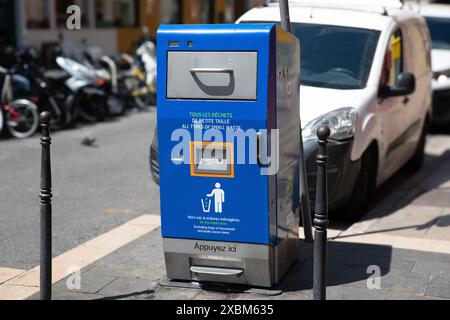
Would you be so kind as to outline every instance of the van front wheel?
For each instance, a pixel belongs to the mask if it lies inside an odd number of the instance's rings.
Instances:
[[[361,168],[359,173],[350,199],[347,205],[341,213],[341,217],[345,220],[354,222],[360,219],[370,208],[375,197],[377,168],[377,154],[371,147],[363,156],[361,162]]]

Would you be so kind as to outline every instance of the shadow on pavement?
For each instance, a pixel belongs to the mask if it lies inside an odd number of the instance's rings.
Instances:
[[[368,231],[364,232],[364,235],[376,234],[392,232],[396,231],[409,230],[426,230],[434,226],[440,227],[441,228],[445,228],[450,226],[450,215],[444,215],[446,216],[441,216],[433,219],[423,224],[405,226],[401,227],[385,229],[373,231]],[[337,238],[342,239],[349,238],[355,236],[353,235],[341,235]]]
[[[376,217],[383,217],[392,214],[400,209],[409,205],[429,191],[438,187],[444,183],[450,180],[450,170],[439,170],[440,166],[450,162],[450,149],[440,156],[427,155],[427,163],[426,168],[415,174],[409,172],[405,169],[402,169],[386,182],[377,190],[376,201],[372,212],[376,212]],[[439,171],[439,174],[435,174]]]
[[[352,243],[330,241],[328,244],[328,286],[350,285],[351,284],[362,288],[366,288],[367,280],[374,274],[368,271],[368,268],[374,266],[379,267],[381,273],[380,277],[389,273],[391,269],[392,251],[392,247],[383,245],[360,244]],[[301,242],[301,256],[298,262],[290,271],[283,280],[285,286],[284,291],[289,292],[307,291],[313,289],[313,245]]]
[[[96,300],[102,301],[115,300],[119,300],[133,298],[137,298],[141,296],[146,296],[150,295],[154,293],[154,290],[145,290],[145,291],[126,294],[115,296],[107,297],[99,299]]]

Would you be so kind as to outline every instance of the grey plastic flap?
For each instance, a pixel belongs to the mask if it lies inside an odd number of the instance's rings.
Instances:
[[[167,88],[167,99],[216,100],[257,100],[257,52],[185,52],[173,51],[168,53]]]
[[[190,269],[191,272],[199,274],[217,275],[224,276],[238,276],[243,274],[245,270],[239,269],[230,269],[211,267],[206,267],[192,266]]]

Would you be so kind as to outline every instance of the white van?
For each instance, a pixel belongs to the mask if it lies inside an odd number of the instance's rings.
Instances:
[[[423,161],[427,127],[431,116],[432,98],[431,84],[432,78],[429,32],[424,19],[416,12],[403,8],[399,1],[319,1],[290,0],[292,31],[301,41],[301,111],[310,194],[314,196],[317,144],[316,129],[324,123],[331,128],[332,134],[328,150],[330,155],[329,176],[329,198],[331,210],[339,210],[345,218],[354,220],[360,217],[369,207],[377,186],[384,182],[406,164],[413,170],[419,170]],[[267,6],[252,9],[239,19],[238,23],[280,22],[278,3],[273,3]]]
[[[425,19],[428,25],[430,31],[432,42],[432,57],[433,79],[432,87],[433,89],[433,112],[432,123],[450,125],[450,5],[438,4],[422,3],[415,6],[417,10]]]

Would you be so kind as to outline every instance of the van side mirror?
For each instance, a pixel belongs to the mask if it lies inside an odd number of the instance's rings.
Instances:
[[[402,96],[410,95],[415,91],[416,87],[416,81],[415,76],[411,73],[400,73],[395,86],[384,86],[380,87],[379,93],[379,97],[384,98]]]

